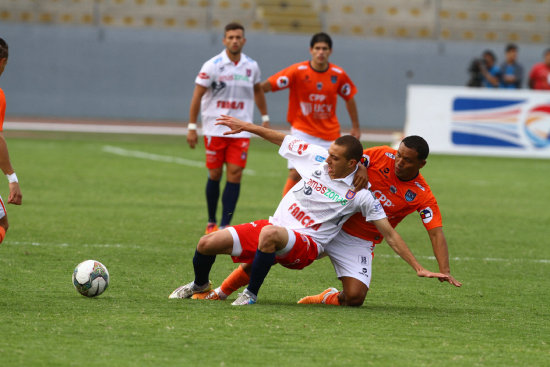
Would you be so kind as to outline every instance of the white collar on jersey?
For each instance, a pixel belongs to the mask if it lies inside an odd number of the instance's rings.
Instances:
[[[228,55],[227,57],[226,49],[224,49],[220,54],[221,57],[224,65],[229,64],[235,65],[233,61],[229,59]],[[247,63],[248,58],[245,54],[241,52],[240,57],[239,63],[236,65],[240,65],[239,66],[244,64]]]
[[[345,183],[346,185],[351,186],[352,186],[354,177],[358,169],[357,165],[355,169],[355,170],[347,176],[343,178],[339,178],[333,179],[330,180],[337,181],[341,181]],[[328,175],[328,165],[325,160],[322,164],[323,171]]]

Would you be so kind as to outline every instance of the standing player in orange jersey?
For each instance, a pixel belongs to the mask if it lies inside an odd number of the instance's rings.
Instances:
[[[18,180],[10,161],[7,145],[2,133],[6,107],[6,101],[4,93],[2,89],[0,89],[0,168],[7,177],[9,184],[9,192],[8,203],[19,205],[22,203],[22,196]],[[2,198],[0,196],[0,243],[2,242],[9,227],[7,215]],[[2,75],[7,63],[9,54],[7,43],[0,37],[0,76]]]
[[[414,212],[418,212],[430,239],[435,257],[438,263],[440,272],[449,277],[444,280],[459,288],[462,284],[451,276],[447,243],[443,232],[441,214],[436,200],[430,188],[419,171],[425,165],[429,150],[427,142],[419,136],[409,136],[404,139],[397,150],[386,146],[370,148],[363,150],[371,191],[383,206],[391,226],[395,227],[408,215]],[[317,303],[337,305],[358,306],[362,305],[369,289],[372,273],[373,250],[376,244],[382,242],[383,237],[377,229],[366,221],[359,212],[350,217],[344,224],[341,230],[332,241],[324,246],[324,251],[328,255],[344,290],[340,292],[334,288],[329,288],[320,294],[303,298],[297,303],[308,304]],[[221,286],[205,294],[196,294],[192,298],[201,299],[222,300],[241,287],[247,284],[250,278],[250,264],[241,264],[223,282]]]
[[[291,134],[309,143],[320,145],[327,149],[333,141],[341,135],[340,125],[336,115],[336,108],[338,96],[342,97],[345,101],[352,125],[350,134],[360,140],[360,131],[357,108],[354,97],[357,92],[356,87],[343,69],[336,65],[329,63],[329,58],[332,52],[332,41],[329,35],[325,33],[316,33],[310,41],[310,48],[311,60],[296,63],[274,74],[261,84],[264,92],[276,92],[283,89],[289,88],[289,102],[287,116],[287,120],[291,125]],[[283,192],[283,196],[300,180],[300,176],[291,164],[288,163],[289,173]]]

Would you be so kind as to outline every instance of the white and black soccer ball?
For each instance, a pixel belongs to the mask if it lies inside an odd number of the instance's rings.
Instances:
[[[94,297],[103,293],[107,288],[109,284],[109,273],[106,267],[101,262],[94,260],[86,260],[76,266],[72,276],[73,284],[77,291],[81,294],[88,297]]]

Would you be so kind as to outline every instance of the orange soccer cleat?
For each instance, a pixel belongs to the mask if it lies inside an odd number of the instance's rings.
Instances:
[[[219,230],[218,225],[217,227],[216,223],[209,222],[205,230],[205,234],[209,234],[215,232]]]
[[[330,288],[317,295],[303,297],[296,303],[301,304],[324,304],[326,299],[328,296],[340,292],[335,288]]]

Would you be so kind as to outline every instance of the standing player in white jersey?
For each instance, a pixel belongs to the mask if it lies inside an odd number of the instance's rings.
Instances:
[[[174,290],[168,298],[189,298],[195,293],[208,292],[211,288],[209,274],[217,254],[230,254],[235,262],[252,264],[249,286],[232,305],[255,304],[259,289],[273,264],[278,263],[290,269],[303,269],[322,255],[324,246],[338,233],[346,219],[356,212],[361,212],[367,221],[371,221],[386,238],[389,245],[414,268],[418,276],[445,279],[446,275],[427,271],[416,260],[400,236],[391,226],[378,200],[367,190],[354,191],[353,181],[362,155],[362,144],[355,138],[349,135],[338,138],[331,145],[328,151],[320,146],[312,145],[291,135],[287,135],[227,116],[222,116],[218,121],[232,130],[226,134],[248,131],[280,146],[279,154],[293,163],[302,178],[283,198],[273,216],[265,220],[229,227],[224,230],[204,236],[199,240],[193,261],[195,280]]]
[[[270,126],[264,94],[260,84],[260,70],[256,62],[241,52],[246,40],[244,36],[244,27],[238,23],[229,23],[225,28],[223,43],[226,48],[219,54],[204,63],[195,81],[195,87],[190,108],[187,141],[190,147],[194,148],[198,141],[196,121],[200,110],[201,114],[202,129],[206,151],[206,165],[208,172],[206,191],[208,222],[205,233],[207,234],[218,230],[216,216],[220,192],[220,183],[223,173],[223,166],[226,165],[226,183],[222,197],[222,215],[219,228],[223,228],[229,224],[235,210],[240,191],[240,184],[243,170],[246,166],[250,134],[245,132],[228,137],[223,135],[227,128],[215,125],[216,118],[222,114],[233,116],[248,122],[252,122],[255,102],[262,115],[263,126]]]

